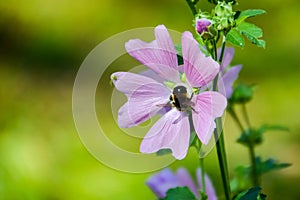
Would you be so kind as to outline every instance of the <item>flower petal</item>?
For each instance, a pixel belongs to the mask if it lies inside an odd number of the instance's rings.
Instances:
[[[215,124],[214,119],[217,117],[221,117],[225,109],[227,104],[227,100],[224,96],[217,92],[211,92],[203,92],[196,96],[196,100],[194,108],[196,112],[192,113],[194,127],[197,134],[200,140],[203,144],[207,144],[209,141],[212,135],[212,133],[215,127]]]
[[[201,52],[199,45],[190,32],[187,31],[183,33],[182,38],[182,51],[184,62],[184,67],[183,69],[186,75],[188,81],[192,87],[199,87],[207,85],[210,81],[212,81],[219,71],[219,64],[210,57],[206,57],[204,53]]]
[[[147,69],[147,70],[142,71],[138,74],[145,76],[154,80],[155,80],[160,83],[164,83],[165,80],[152,70],[151,69]]]
[[[159,47],[165,51],[162,51],[162,60],[164,64],[166,61],[166,64],[176,70],[177,70],[178,64],[177,56],[177,52],[168,31],[164,25],[160,25],[155,28],[155,35],[158,47]]]
[[[205,191],[208,197],[207,200],[217,200],[217,196],[213,185],[208,175],[206,173],[204,178],[205,182],[205,188],[206,186],[205,190],[207,191]],[[198,168],[196,174],[198,182],[199,188],[201,191],[202,187],[201,174],[201,170],[202,169]]]
[[[176,173],[176,175],[179,181],[180,181],[180,185],[182,186],[186,186],[193,192],[196,197],[199,197],[199,192],[198,194],[197,188],[193,180],[188,172],[185,168],[179,168]]]
[[[230,47],[226,47],[224,52],[221,66],[220,71],[223,72],[227,66],[229,66],[234,56],[234,48]],[[218,49],[218,54],[220,59],[221,49]]]
[[[141,153],[152,153],[156,152],[161,149],[172,149],[172,155],[177,159],[181,160],[186,156],[188,149],[189,145],[190,131],[190,127],[188,117],[184,115],[185,114],[180,112],[175,108],[167,113],[155,123],[146,135],[141,144],[140,149]]]
[[[239,65],[232,67],[220,78],[218,82],[218,86],[219,92],[225,96],[226,96],[227,99],[230,98],[233,92],[233,88],[232,87],[234,82],[238,77],[240,71],[242,67],[242,65]]]
[[[178,70],[177,53],[171,38],[165,26],[164,25],[160,25],[155,28],[155,34],[156,40],[150,43],[144,42],[138,39],[130,40],[125,44],[125,48],[129,54],[143,64],[147,66],[163,78],[169,80],[176,82],[180,82]]]
[[[164,198],[166,195],[166,193],[169,189],[177,187],[181,185],[177,177],[168,167],[160,172],[150,177],[146,182],[146,183],[151,190],[155,193],[158,198]]]
[[[169,96],[171,92],[168,88],[152,79],[148,78],[144,76],[127,72],[118,72],[111,75],[113,82],[117,89],[125,94],[128,98],[128,102],[121,107],[118,114],[118,123],[120,127],[126,128],[134,126],[141,123],[145,121],[162,109],[161,105],[166,104],[169,100]]]

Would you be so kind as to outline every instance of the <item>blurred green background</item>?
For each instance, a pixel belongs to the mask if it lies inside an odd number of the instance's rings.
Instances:
[[[78,137],[72,117],[72,87],[78,68],[85,57],[98,43],[115,34],[132,28],[153,26],[164,24],[169,28],[179,31],[192,30],[192,15],[184,0],[126,0],[89,0],[85,1],[81,0],[10,0],[0,2],[0,160],[0,199],[120,199],[124,200],[141,199],[154,199],[154,194],[143,184],[150,174],[128,174],[116,171],[101,164],[88,153]],[[300,158],[298,154],[300,150],[299,92],[300,60],[299,54],[300,38],[300,28],[298,24],[300,1],[296,0],[261,0],[241,1],[238,9],[261,8],[266,10],[267,14],[256,18],[253,22],[264,28],[264,38],[267,42],[266,50],[257,48],[248,43],[245,49],[236,49],[235,64],[243,63],[244,67],[239,80],[248,83],[257,83],[256,97],[248,106],[252,123],[257,126],[263,123],[283,124],[290,128],[291,132],[270,132],[266,134],[265,143],[257,149],[257,153],[266,158],[270,156],[293,165],[285,170],[268,173],[263,180],[263,191],[272,199],[299,199],[300,169]],[[248,164],[248,150],[235,142],[240,133],[229,115],[226,117],[225,136],[231,174],[238,164]],[[222,194],[221,180],[216,159],[216,152],[212,151],[207,160],[207,170],[212,178],[218,193]],[[191,151],[185,160],[174,163],[171,168],[175,169],[183,164],[192,172],[197,165],[195,152]],[[100,93],[110,96],[113,87],[109,86]],[[211,6],[203,0],[198,4],[203,10]],[[111,121],[110,127],[116,127],[115,121]]]

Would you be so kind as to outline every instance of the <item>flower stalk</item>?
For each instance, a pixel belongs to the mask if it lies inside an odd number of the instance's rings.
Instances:
[[[215,140],[217,141],[216,144],[217,152],[219,163],[222,179],[226,200],[230,200],[231,193],[229,179],[229,175],[228,171],[226,154],[225,149],[224,138],[222,132],[222,123],[221,118],[216,118],[215,122],[216,124],[216,128],[214,131]],[[211,54],[214,59],[214,60],[218,61],[217,49],[216,44],[216,40],[214,37],[212,40],[211,38],[212,46],[214,47],[210,48],[210,47],[206,45],[208,50],[211,50]],[[224,35],[223,39],[221,52],[219,62],[221,65],[222,61],[226,44],[225,36]],[[198,13],[197,12],[195,8],[195,4],[190,0],[186,0],[194,16]],[[218,91],[218,74],[213,81],[213,91]]]
[[[256,160],[254,145],[252,142],[248,144],[249,154],[251,162],[252,167],[251,168],[252,182],[253,186],[258,186],[259,184],[259,178],[257,173]],[[251,129],[251,125],[249,117],[247,112],[246,105],[244,102],[242,105],[243,114],[247,125],[249,129]]]
[[[248,149],[249,153],[250,160],[251,164],[251,173],[252,185],[254,186],[258,186],[260,185],[259,176],[257,173],[256,158],[255,151],[255,147],[253,143],[253,142],[249,141],[246,145]],[[229,112],[239,127],[242,133],[244,133],[246,130],[243,126],[238,117],[233,107],[231,106],[229,110]],[[242,106],[242,112],[247,125],[247,129],[251,129],[250,119],[249,118],[246,107],[246,103],[243,103]]]
[[[216,129],[214,130],[215,140],[217,140],[216,145],[218,158],[220,170],[222,178],[223,186],[226,200],[230,200],[231,194],[229,176],[227,164],[227,160],[226,155],[224,138],[222,128],[222,122],[221,118],[217,118],[215,121],[216,125]],[[221,52],[219,62],[222,63],[223,56],[225,51],[226,41],[223,39]],[[218,77],[217,75],[213,82],[213,90],[216,91],[218,90]],[[214,42],[214,51],[215,58],[213,59],[218,60],[216,48],[216,43]]]
[[[202,187],[200,193],[201,198],[202,200],[206,200],[208,198],[206,193],[206,189],[205,176],[204,160],[204,158],[200,158],[200,162],[201,174],[201,179]]]
[[[245,131],[245,130],[235,111],[233,106],[231,104],[228,110],[228,111],[240,129],[242,133],[243,132]]]
[[[186,0],[187,3],[189,7],[192,12],[192,13],[194,16],[198,13],[197,12],[195,5],[197,4],[198,0]]]

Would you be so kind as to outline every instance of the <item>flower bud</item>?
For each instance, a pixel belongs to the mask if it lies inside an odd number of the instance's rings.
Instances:
[[[215,12],[216,16],[223,17],[228,17],[232,16],[233,12],[232,8],[232,4],[230,3],[222,2],[218,2],[218,5],[216,5],[215,10]]]
[[[223,0],[223,2],[229,3],[233,3],[231,4],[234,5],[237,3],[237,0]],[[217,0],[208,0],[208,2],[212,3],[216,5],[217,5],[219,1]],[[221,1],[222,3],[222,0]]]
[[[218,31],[228,31],[233,27],[235,26],[235,22],[234,17],[235,13],[232,9],[232,2],[227,3],[224,1],[220,2],[219,1],[214,10],[215,17],[213,18],[216,23],[216,25],[215,26]]]
[[[208,28],[211,24],[210,20],[206,19],[197,19],[196,21],[196,25],[195,27],[197,32],[201,35],[205,32],[208,32]]]

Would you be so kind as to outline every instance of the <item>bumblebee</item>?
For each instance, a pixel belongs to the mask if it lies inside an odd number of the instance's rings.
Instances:
[[[170,95],[169,100],[170,100],[172,105],[177,108],[178,111],[187,111],[189,107],[190,108],[193,110],[195,110],[191,107],[195,104],[190,100],[193,98],[193,92],[191,96],[192,97],[188,97],[187,90],[187,88],[183,86],[177,86],[173,89],[173,93]]]

